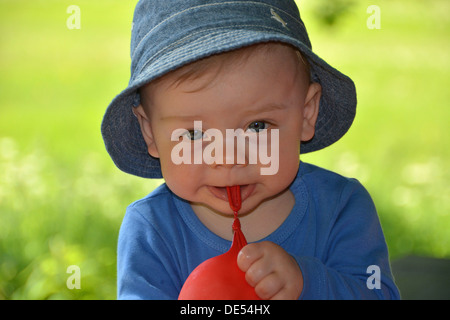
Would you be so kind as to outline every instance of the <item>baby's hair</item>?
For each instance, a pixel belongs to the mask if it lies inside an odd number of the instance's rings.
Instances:
[[[308,78],[309,81],[307,82],[312,82],[311,73],[311,69],[310,65],[308,61],[300,51],[296,50],[295,49],[298,58],[301,62],[303,65],[305,69],[305,73]]]

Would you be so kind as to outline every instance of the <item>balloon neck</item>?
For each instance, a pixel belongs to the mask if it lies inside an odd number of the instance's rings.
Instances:
[[[232,227],[235,232],[241,229],[241,226],[240,221],[238,217],[238,213],[236,212],[234,212],[234,221]]]
[[[241,229],[241,227],[239,219],[236,215],[232,226],[234,232],[232,245],[231,247],[231,251],[234,251],[236,255],[247,243],[246,239]]]

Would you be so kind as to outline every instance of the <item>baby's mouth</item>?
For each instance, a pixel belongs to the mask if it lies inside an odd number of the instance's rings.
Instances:
[[[226,187],[214,186],[208,186],[209,191],[217,198],[225,201],[228,202],[228,198],[227,189]],[[255,184],[250,184],[246,185],[240,185],[241,197],[242,202],[246,199],[252,194],[255,187]]]

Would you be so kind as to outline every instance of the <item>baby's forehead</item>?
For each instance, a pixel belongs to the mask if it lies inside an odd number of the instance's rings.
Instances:
[[[260,55],[265,57],[261,62],[261,64],[265,63],[269,64],[274,63],[275,59],[280,58],[279,54],[283,53],[283,58],[290,57],[297,67],[292,69],[292,73],[296,73],[300,69],[304,70],[305,75],[309,77],[309,67],[305,59],[298,50],[294,49],[292,46],[280,43],[262,43],[223,53],[213,55],[196,61],[172,71],[150,83],[150,87],[156,88],[160,86],[169,87],[176,87],[187,82],[200,82],[198,80],[206,85],[212,82],[221,73],[231,69],[239,71],[239,67],[246,63],[251,56]],[[200,84],[199,90],[203,87]]]

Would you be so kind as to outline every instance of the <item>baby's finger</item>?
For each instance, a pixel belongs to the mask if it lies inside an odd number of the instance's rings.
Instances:
[[[270,300],[293,300],[291,292],[289,292],[289,289],[285,288],[283,288],[280,290],[275,294],[270,297]]]
[[[261,280],[257,284],[255,287],[255,291],[258,296],[262,299],[266,300],[267,299],[271,299],[278,294],[278,293],[283,291],[283,285],[278,276],[274,273],[270,273]]]
[[[247,271],[253,263],[259,259],[263,256],[263,251],[262,251],[259,243],[253,243],[247,245],[243,248],[241,250],[238,255],[237,260],[238,267],[244,272],[248,272]]]
[[[246,272],[245,277],[247,283],[253,287],[256,287],[260,281],[261,281],[271,274],[273,270],[272,269],[272,264],[268,261],[266,259],[260,258],[262,259],[258,259],[252,264],[251,265]]]

